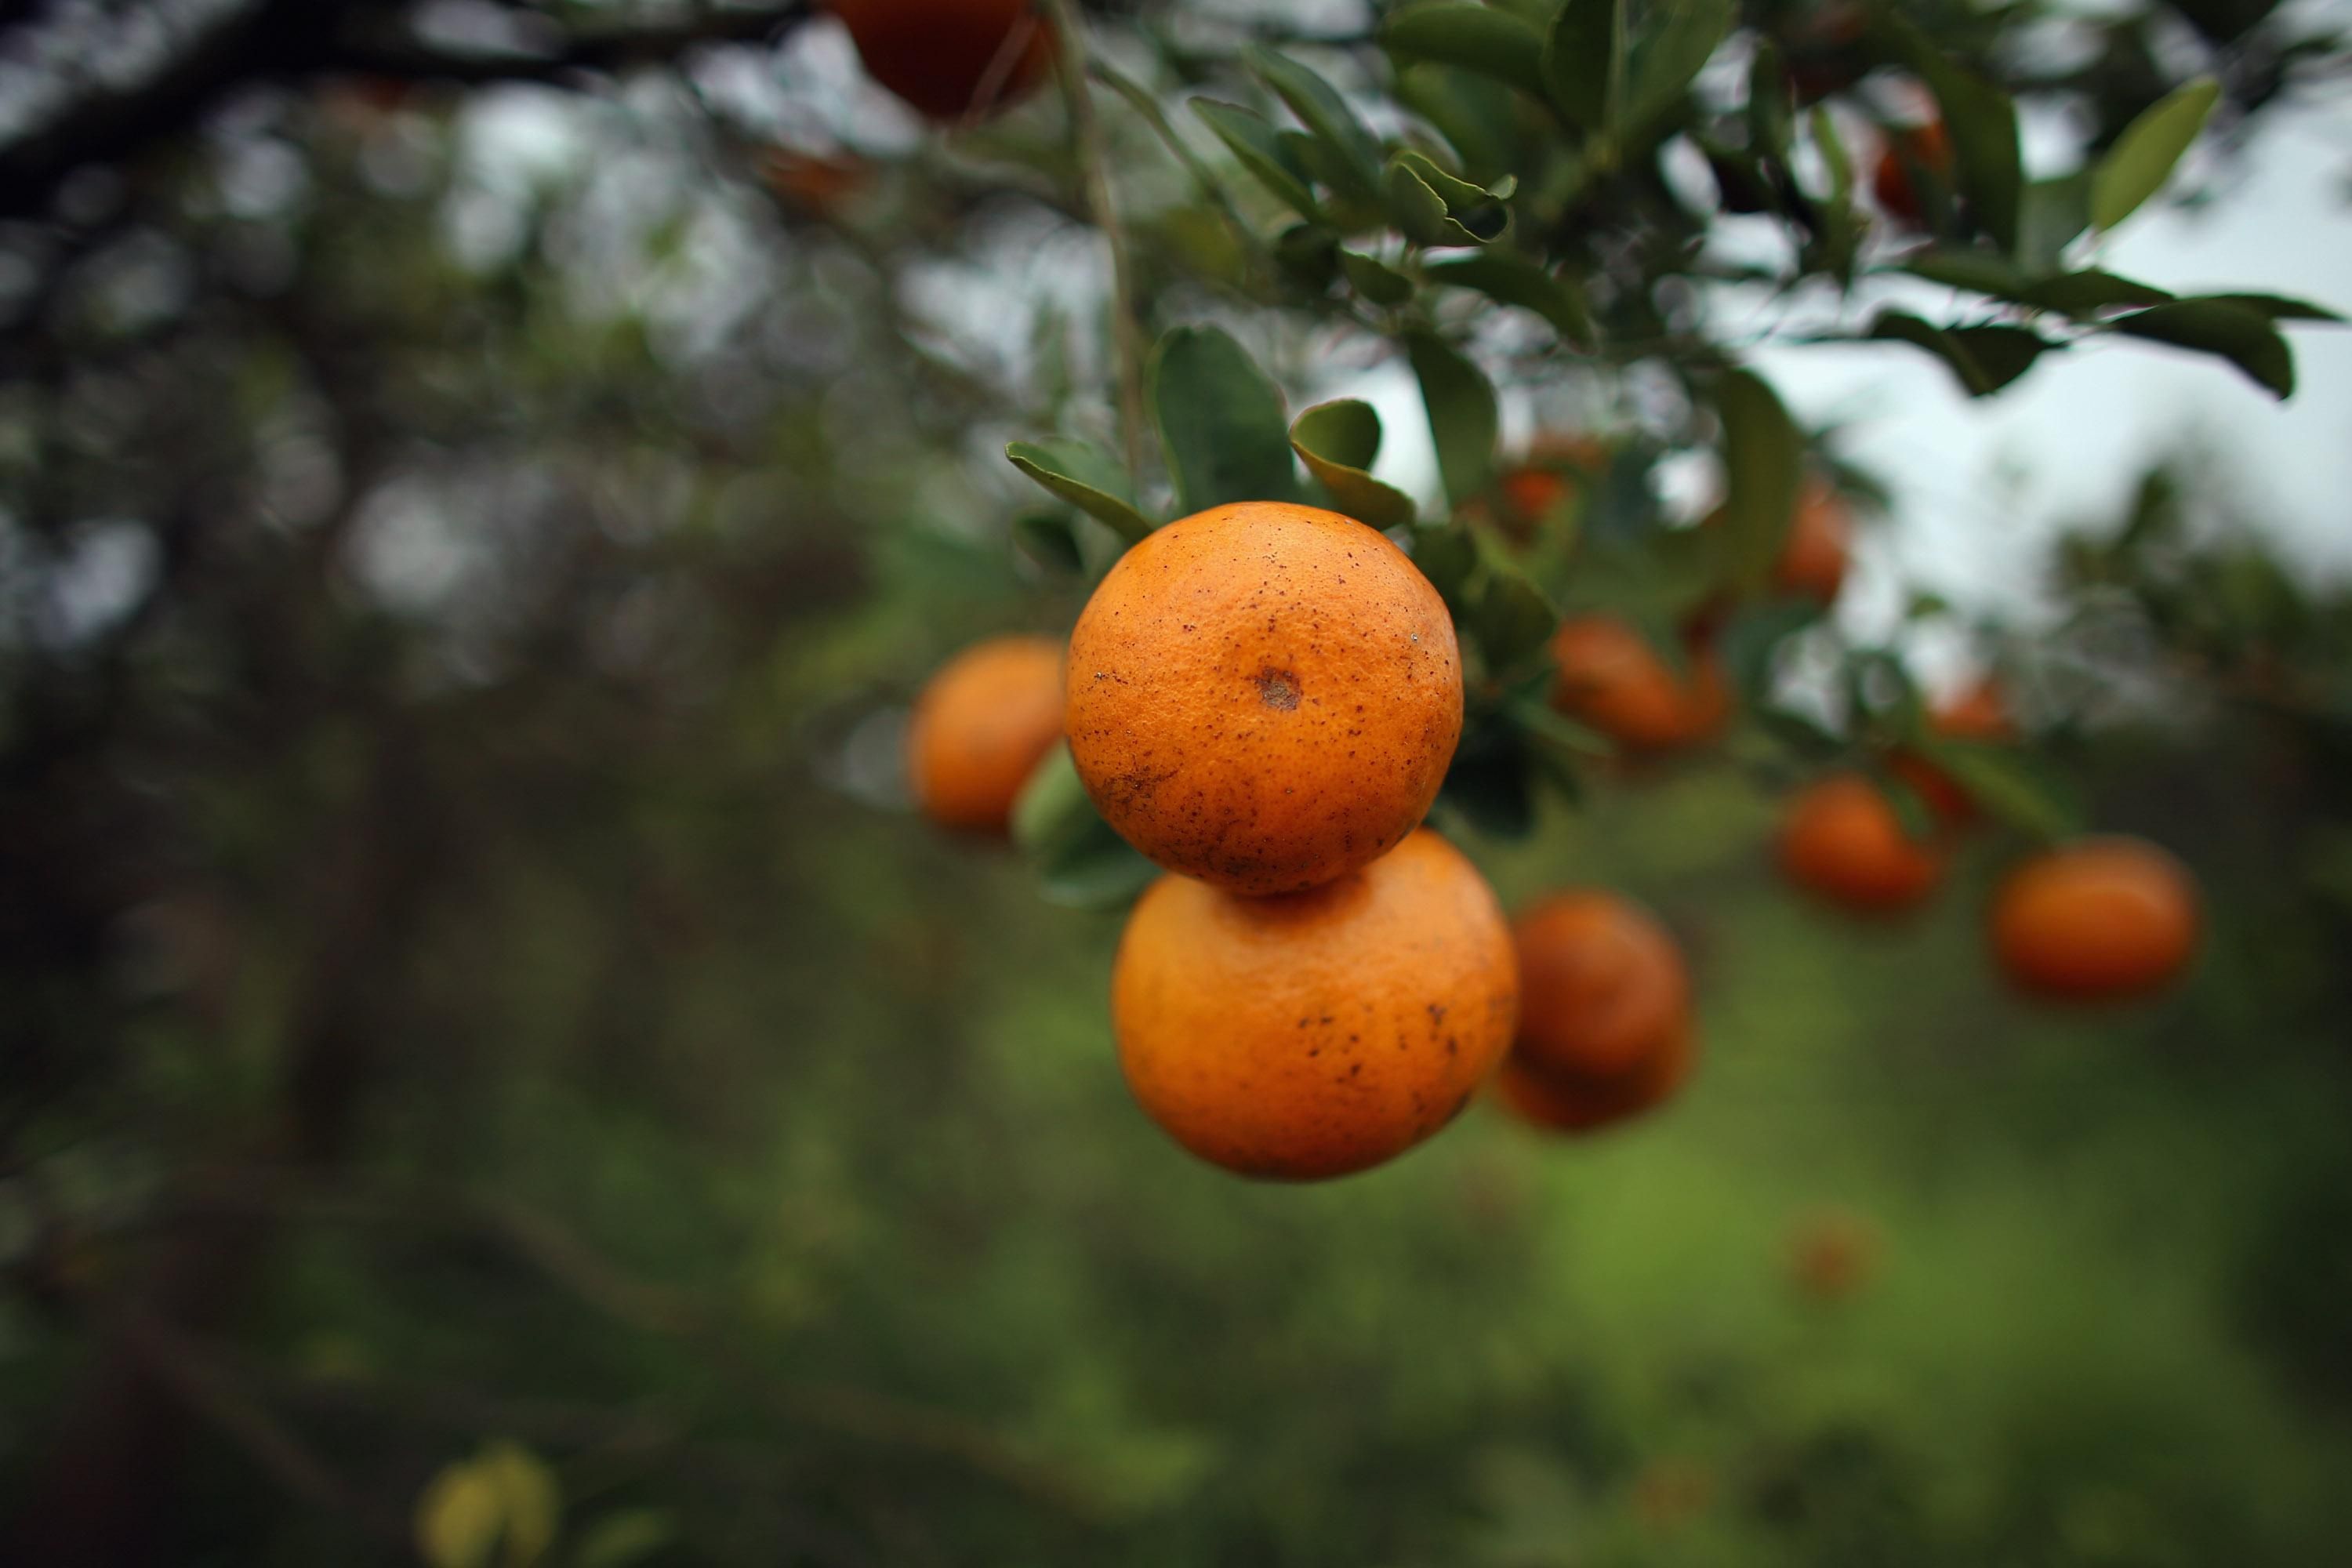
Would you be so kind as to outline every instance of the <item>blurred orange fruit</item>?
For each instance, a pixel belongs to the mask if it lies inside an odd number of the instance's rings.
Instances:
[[[2144,840],[2122,837],[2085,838],[2034,856],[2011,871],[1998,892],[1991,915],[1991,940],[2000,963],[2014,984],[2029,994],[2048,998],[2092,1001],[2137,996],[2159,988],[2186,967],[2199,942],[2200,922],[2199,892],[2193,877],[2171,854]]]
[[[1113,970],[1112,1009],[1122,1068],[1135,1097],[1158,1125],[1200,1158],[1245,1175],[1296,1180],[1338,1176],[1377,1165],[1415,1145],[1453,1120],[1508,1047],[1517,1013],[1517,982],[1508,930],[1493,893],[1473,865],[1444,839],[1423,830],[1363,868],[1304,893],[1241,899],[1186,878],[1162,877],[1130,914]]]
[[[767,150],[758,161],[761,180],[781,201],[799,210],[821,216],[831,212],[867,185],[872,173],[865,160],[847,154],[820,154],[777,147]]]
[[[1934,119],[1922,125],[1895,130],[1889,143],[1880,152],[1873,175],[1873,191],[1882,210],[1914,229],[1922,224],[1924,213],[1910,171],[1915,166],[1949,183],[1954,167],[1954,153],[1943,121]]]
[[[1664,752],[1709,739],[1721,729],[1730,711],[1729,693],[1715,655],[1703,646],[1691,649],[1688,674],[1677,676],[1633,627],[1612,616],[1589,616],[1568,620],[1556,632],[1551,648],[1559,671],[1553,706],[1635,752]]]
[[[1024,97],[1051,68],[1056,42],[1050,26],[1037,16],[1031,0],[825,0],[849,33],[866,69],[876,81],[933,121],[957,121],[990,112]]]
[[[1815,477],[1808,479],[1801,491],[1788,535],[1773,571],[1773,584],[1780,591],[1828,605],[1835,600],[1846,574],[1853,525],[1852,513],[1843,498],[1827,480]]]
[[[1947,856],[1940,843],[1917,840],[1906,833],[1892,805],[1870,780],[1855,773],[1827,775],[1800,793],[1789,805],[1780,833],[1779,852],[1783,872],[1797,885],[1852,910],[1886,913],[1916,904],[1933,889],[1942,877]]]
[[[1992,743],[2014,740],[2016,731],[1998,686],[1989,679],[1978,683],[1960,695],[1935,708],[1927,725],[1934,735],[1965,742]],[[1974,820],[1978,814],[1975,803],[1956,780],[1924,758],[1906,751],[1890,758],[1890,768],[1910,785],[1943,821],[1958,826]]]
[[[1507,1058],[1496,1080],[1500,1103],[1522,1120],[1544,1129],[1570,1132],[1593,1131],[1655,1107],[1672,1096],[1686,1079],[1698,1054],[1695,1029],[1686,1026],[1671,1033],[1656,1048],[1630,1069],[1610,1074],[1591,1074],[1548,1068],[1517,1053]]]
[[[1515,1048],[1517,1058],[1543,1069],[1602,1077],[1628,1071],[1659,1051],[1689,1023],[1689,987],[1683,960],[1672,936],[1651,914],[1628,900],[1605,891],[1575,891],[1548,897],[1523,912],[1513,926],[1521,991],[1520,1024]]]
[[[1391,849],[1423,821],[1444,779],[1463,728],[1463,673],[1453,622],[1440,595],[1405,554],[1379,531],[1338,513],[1286,503],[1245,502],[1215,508],[1157,529],[1128,551],[1097,588],[1071,636],[1066,723],[1075,762],[1089,795],[1108,824],[1159,865],[1247,896],[1298,891],[1347,874]]]
[[[917,800],[926,815],[945,826],[1000,833],[1006,829],[1014,800],[1036,765],[1054,746],[1061,733],[1064,648],[1056,640],[1032,637],[1005,637],[978,643],[959,654],[934,675],[915,703],[908,738],[910,774]]]

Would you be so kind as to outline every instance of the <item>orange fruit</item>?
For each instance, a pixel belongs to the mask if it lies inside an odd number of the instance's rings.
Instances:
[[[1792,799],[1781,826],[1779,847],[1781,867],[1790,880],[1834,903],[1860,911],[1883,912],[1906,908],[1923,900],[1942,878],[1946,856],[1941,843],[1919,841],[1907,835],[1892,805],[1870,780],[1857,773],[1837,773],[1816,782]]]
[[[1053,30],[1035,12],[1031,0],[828,0],[829,7],[845,26],[869,77],[933,121],[958,121],[1008,105],[1031,90],[1051,68],[1056,45]]]
[[[2014,740],[2016,731],[1998,687],[1987,679],[1937,708],[1929,715],[1929,728],[1935,735],[1969,742],[1999,742]],[[1908,752],[1898,752],[1889,760],[1891,769],[1914,788],[1944,822],[1958,826],[1976,819],[1977,806],[1958,783],[1926,759]]]
[[[1603,891],[1577,891],[1548,897],[1522,913],[1513,928],[1521,986],[1520,1025],[1515,1047],[1517,1058],[1552,1071],[1605,1077],[1632,1069],[1659,1050],[1689,1023],[1689,988],[1682,957],[1671,935],[1651,914],[1629,900]]]
[[[1556,1131],[1580,1132],[1597,1130],[1647,1110],[1670,1098],[1687,1078],[1696,1058],[1696,1030],[1686,1026],[1669,1034],[1656,1049],[1632,1068],[1612,1074],[1590,1074],[1546,1068],[1516,1051],[1506,1060],[1496,1080],[1501,1104],[1523,1121]]]
[[[2168,852],[2143,840],[2121,836],[2083,839],[2034,856],[2011,872],[1997,894],[1991,916],[1991,937],[1998,960],[2012,982],[2031,994],[2054,999],[2103,1000],[2140,995],[2158,988],[2182,970],[2198,945],[2200,926],[2199,889],[2190,872]]]
[[[1422,821],[1442,784],[1463,727],[1463,677],[1454,630],[1443,599],[1405,554],[1376,530],[1334,512],[1286,503],[1249,502],[1217,507],[1158,529],[1129,549],[1097,586],[1071,636],[1066,723],[1074,760],[1089,795],[1108,823],[1158,864],[1243,895],[1301,891],[1355,870],[1393,847]]]
[[[1813,599],[1826,605],[1836,598],[1847,570],[1853,516],[1843,497],[1826,481],[1817,477],[1808,479],[1801,492],[1789,532],[1772,575],[1775,587],[1785,594]]]
[[[1061,737],[1063,647],[1055,640],[1033,637],[1006,637],[983,641],[961,652],[932,677],[915,703],[908,738],[910,774],[916,797],[925,814],[942,826],[1001,833],[1006,829],[1014,800],[1034,769]]]
[[[1909,171],[1912,165],[1931,173],[1948,183],[1954,167],[1954,154],[1945,126],[1939,119],[1919,126],[1902,128],[1894,132],[1891,142],[1880,152],[1873,174],[1873,191],[1881,208],[1903,224],[1916,228],[1923,220],[1922,206]]]
[[[1164,877],[1149,889],[1131,913],[1113,968],[1112,1009],[1122,1068],[1137,1100],[1160,1126],[1201,1159],[1250,1176],[1299,1180],[1341,1175],[1377,1165],[1415,1145],[1452,1121],[1508,1047],[1517,1016],[1517,984],[1508,930],[1493,893],[1472,864],[1443,838],[1423,830],[1366,867],[1307,891],[1273,898],[1240,899],[1188,878]]]
[[[1678,677],[1633,626],[1608,616],[1588,616],[1566,621],[1553,637],[1552,652],[1559,671],[1553,701],[1557,709],[1637,752],[1661,752],[1700,742],[1716,734],[1727,718],[1731,700],[1718,662],[1708,648],[1692,648],[1688,675]]]

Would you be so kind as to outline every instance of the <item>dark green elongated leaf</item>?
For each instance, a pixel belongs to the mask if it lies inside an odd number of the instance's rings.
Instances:
[[[1723,523],[1737,576],[1750,586],[1764,583],[1780,552],[1791,521],[1802,472],[1803,450],[1801,434],[1772,387],[1751,373],[1735,370],[1723,376],[1715,390],[1715,400],[1723,426],[1723,457],[1728,480]]]
[[[1431,122],[1453,147],[1473,177],[1491,179],[1504,174],[1520,161],[1519,104],[1509,89],[1486,79],[1454,68],[1423,64],[1408,67],[1400,72],[1393,89],[1399,102]]]
[[[1462,68],[1541,97],[1546,89],[1541,66],[1543,36],[1524,19],[1483,5],[1446,3],[1419,6],[1392,14],[1379,30],[1379,42],[1393,55]]]
[[[2169,300],[2173,296],[2161,289],[2095,268],[2043,279],[2005,296],[2022,303],[2076,315],[2088,315],[2105,309],[2158,304]]]
[[[2161,189],[2179,160],[2203,129],[2221,94],[2219,81],[2207,76],[2183,85],[2147,110],[2132,121],[2091,173],[2090,213],[2091,222],[2102,230],[2114,228]]]
[[[2034,182],[2025,186],[2021,198],[2018,239],[2013,250],[2021,268],[2032,277],[2053,272],[2062,265],[2064,249],[2088,227],[2089,183],[2087,174],[2077,174],[2059,178]]]
[[[1016,799],[1011,821],[1013,837],[1040,874],[1040,893],[1050,902],[1070,908],[1115,909],[1134,899],[1158,874],[1158,868],[1123,841],[1100,817],[1087,795],[1066,745],[1062,743],[1039,763]]]
[[[1457,505],[1484,489],[1491,471],[1499,420],[1496,395],[1483,371],[1428,328],[1414,328],[1404,335],[1408,356],[1423,391],[1445,490],[1450,500]]]
[[[1937,246],[1906,256],[1899,265],[1899,270],[1932,282],[2005,299],[2018,299],[2030,283],[2028,278],[2005,257],[1985,251]]]
[[[1759,706],[1750,714],[1753,724],[1775,742],[1810,765],[1819,765],[1843,756],[1847,749],[1846,742],[1811,718],[1780,707]]]
[[[1509,212],[1503,201],[1511,186],[1496,193],[1456,178],[1417,152],[1397,153],[1383,170],[1383,191],[1391,215],[1405,236],[1422,245],[1444,247],[1480,245],[1498,237],[1508,228]]]
[[[1054,495],[1104,522],[1129,542],[1139,540],[1156,525],[1131,503],[1132,481],[1111,459],[1080,442],[1055,440],[1042,443],[1013,442],[1005,448],[1008,458],[1024,475]]]
[[[1278,264],[1296,280],[1313,291],[1323,291],[1340,272],[1340,237],[1336,231],[1319,224],[1299,223],[1286,228],[1275,240],[1273,249]]]
[[[1246,170],[1301,216],[1313,221],[1321,215],[1307,175],[1265,120],[1245,109],[1203,98],[1192,100],[1193,109]]]
[[[1066,742],[1060,742],[1039,762],[1016,796],[1009,825],[1014,844],[1027,853],[1043,855],[1083,837],[1088,822],[1100,820],[1087,795]]]
[[[1468,531],[1456,523],[1415,524],[1412,531],[1412,559],[1459,616],[1466,612],[1466,590],[1480,564],[1475,542]]]
[[[1470,628],[1485,653],[1490,670],[1508,669],[1544,647],[1559,623],[1559,613],[1532,579],[1513,564],[1498,559],[1488,560],[1486,577]]]
[[[2066,781],[2031,752],[2016,747],[1958,741],[1928,735],[1914,742],[1914,748],[1939,770],[1949,775],[1971,799],[1989,814],[2034,836],[2047,839],[2062,839],[2082,831],[2084,814],[2080,801]]]
[[[2341,324],[2347,318],[2334,310],[2298,299],[2262,293],[2229,292],[2198,297],[2253,310],[2273,321],[2294,321]]]
[[[1073,576],[1083,569],[1084,560],[1078,542],[1072,531],[1072,518],[1062,512],[1024,514],[1014,521],[1011,531],[1013,543],[1020,552],[1050,574]]]
[[[1914,26],[1891,10],[1885,16],[1898,46],[1937,99],[1954,151],[1958,186],[1980,227],[2006,250],[2017,247],[2022,172],[2014,103],[2002,89],[1955,63]]]
[[[1416,509],[1409,497],[1369,475],[1381,445],[1381,430],[1378,416],[1369,405],[1354,400],[1339,400],[1308,408],[1292,424],[1290,437],[1293,449],[1328,492],[1339,510],[1383,531],[1411,522]]]
[[[1750,151],[1785,163],[1794,135],[1794,89],[1778,44],[1769,37],[1759,37],[1750,65],[1747,112]]]
[[[1622,101],[1629,45],[1624,0],[1565,0],[1545,38],[1539,65],[1552,103],[1570,123],[1589,132],[1611,129]]]
[[[1535,826],[1535,802],[1530,785],[1531,762],[1523,733],[1498,715],[1466,728],[1441,790],[1438,805],[1475,832],[1501,838],[1523,838]]]
[[[1378,142],[1332,87],[1312,69],[1270,48],[1252,45],[1243,51],[1244,63],[1285,102],[1318,142],[1335,155],[1335,184],[1349,194],[1368,200],[1379,194],[1380,151]]]
[[[1233,501],[1295,499],[1297,491],[1281,391],[1233,337],[1217,328],[1179,327],[1166,333],[1154,347],[1147,369],[1153,409],[1182,513]]]
[[[2024,329],[2011,327],[1980,327],[1947,331],[1906,312],[1889,310],[1879,312],[1868,334],[1869,338],[1909,342],[1941,358],[1971,396],[1989,396],[2015,380],[2043,353],[2058,346]]]
[[[1630,149],[1653,140],[1667,124],[1696,78],[1730,31],[1737,11],[1731,0],[1664,0],[1650,6],[1646,27],[1628,56],[1626,92],[1616,132]]]
[[[1341,268],[1355,291],[1371,303],[1386,308],[1402,306],[1412,298],[1414,288],[1412,280],[1373,258],[1353,251],[1342,250],[1339,257]]]
[[[1612,756],[1619,748],[1608,737],[1560,714],[1540,695],[1513,700],[1503,710],[1510,721],[1528,734],[1562,751],[1593,756]],[[1556,682],[1556,676],[1547,673],[1543,684],[1547,689]]]
[[[1748,706],[1760,706],[1769,694],[1778,652],[1786,639],[1821,622],[1826,606],[1810,597],[1776,597],[1743,606],[1722,630],[1717,647],[1727,675]]]
[[[1432,282],[1470,289],[1501,303],[1531,310],[1549,323],[1573,346],[1589,350],[1596,343],[1596,332],[1580,289],[1570,280],[1551,274],[1537,259],[1514,250],[1490,248],[1475,254],[1433,261],[1423,268],[1424,276]]]
[[[2208,299],[2190,299],[2162,304],[2108,323],[2114,331],[2227,359],[2255,382],[2283,400],[2292,395],[2295,379],[2292,351],[2266,314],[2244,305]]]
[[[1835,206],[1843,207],[1849,200],[1853,187],[1853,174],[1851,158],[1825,106],[1816,104],[1810,112],[1809,123],[1813,140],[1822,157],[1831,179],[1831,200]]]

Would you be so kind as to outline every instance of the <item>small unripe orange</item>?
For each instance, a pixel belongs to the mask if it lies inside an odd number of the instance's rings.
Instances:
[[[916,799],[927,816],[945,826],[997,833],[1006,830],[1014,801],[1031,773],[1061,736],[1064,647],[1056,640],[1032,637],[1008,637],[983,641],[962,651],[935,674],[916,701],[908,735],[909,771]]]
[[[1730,710],[1730,697],[1718,662],[1709,648],[1692,647],[1687,673],[1679,677],[1633,627],[1612,616],[1589,616],[1566,621],[1555,635],[1551,648],[1559,671],[1553,701],[1557,709],[1639,752],[1665,752],[1709,739],[1722,728]]]
[[[2185,968],[2198,945],[2200,923],[2198,889],[2193,877],[2175,858],[2153,844],[2129,837],[2086,838],[2036,855],[2012,870],[1998,892],[1991,915],[1991,937],[1998,960],[2012,982],[2030,994],[2054,999],[2097,1001],[2139,996],[2159,988]]]
[[[1944,871],[1946,854],[1940,843],[1916,839],[1906,831],[1893,805],[1870,780],[1853,773],[1825,776],[1798,795],[1790,804],[1780,833],[1779,854],[1783,871],[1796,884],[1851,910],[1888,913],[1917,904],[1938,884]]]

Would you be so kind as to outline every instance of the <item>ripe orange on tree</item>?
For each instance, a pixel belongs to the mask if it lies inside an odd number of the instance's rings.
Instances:
[[[960,653],[932,676],[915,703],[908,738],[910,778],[917,799],[925,814],[942,826],[999,833],[1005,832],[1015,798],[1039,762],[1052,750],[1061,732],[1064,648],[1057,641],[1037,637],[1005,637],[980,642]]]
[[[1937,736],[1972,742],[2003,742],[2014,740],[2017,732],[1999,687],[1988,679],[1934,709],[1927,721],[1930,731]],[[1973,821],[1978,814],[1976,805],[1958,783],[1923,757],[1903,752],[1891,758],[1890,768],[1916,792],[1942,821],[1957,826]]]
[[[1034,88],[1051,68],[1056,43],[1052,28],[1035,11],[1031,0],[826,0],[848,31],[868,75],[932,121],[957,121],[1011,104]]]
[[[1801,491],[1789,532],[1773,572],[1772,583],[1779,591],[1827,605],[1835,600],[1847,572],[1853,525],[1852,512],[1843,497],[1827,480],[1816,476],[1808,479]]]
[[[1688,673],[1677,675],[1634,628],[1616,617],[1595,615],[1570,619],[1557,630],[1550,647],[1559,671],[1553,701],[1557,709],[1637,752],[1661,752],[1707,740],[1721,729],[1731,709],[1728,689],[1717,658],[1704,646],[1690,649]]]
[[[1108,823],[1155,863],[1238,894],[1265,895],[1304,890],[1349,873],[1392,848],[1423,821],[1443,782],[1463,725],[1463,675],[1454,628],[1443,599],[1408,557],[1378,531],[1335,512],[1286,503],[1244,502],[1216,507],[1157,529],[1128,550],[1095,591],[1072,633],[1065,722],[1074,761],[1090,798]]]
[[[1417,1144],[1454,1119],[1509,1047],[1517,1011],[1517,979],[1508,929],[1491,889],[1469,861],[1437,835],[1423,830],[1365,867],[1309,890],[1278,897],[1240,898],[1185,877],[1162,877],[1133,908],[1114,965],[1111,1005],[1122,1067],[1136,1099],[1159,1125],[1201,1159],[1250,1176],[1299,1180],[1341,1175],[1371,1167]]]
[[[1605,1124],[1655,1104],[1680,1084],[1691,1066],[1694,1040],[1686,973],[1677,945],[1654,917],[1629,900],[1600,890],[1553,895],[1525,910],[1513,928],[1521,986],[1521,1022],[1499,1088],[1504,1103],[1528,1120],[1559,1130],[1580,1131]]]
[[[1914,166],[1948,183],[1954,170],[1954,153],[1946,128],[1939,118],[1919,125],[1898,129],[1880,153],[1873,174],[1873,191],[1881,208],[1905,225],[1916,228],[1923,223],[1922,204],[1911,174]]]
[[[2133,997],[2157,990],[2183,969],[2196,951],[2200,927],[2199,891],[2193,876],[2170,854],[2144,839],[2096,836],[2037,854],[2011,871],[1997,894],[1991,915],[1991,940],[2000,964],[2014,984],[2030,994],[2046,998],[2093,1001]]]
[[[1790,803],[1780,831],[1779,852],[1781,868],[1791,881],[1832,902],[1860,912],[1892,912],[1918,903],[1941,881],[1947,856],[1941,842],[1918,840],[1906,831],[1893,805],[1869,779],[1858,773],[1843,773],[1825,776],[1802,791]]]
[[[1496,481],[1500,528],[1509,539],[1523,543],[1531,539],[1540,525],[1574,497],[1584,479],[1605,469],[1611,458],[1607,446],[1587,436],[1554,434],[1537,438],[1518,463],[1506,468]]]

